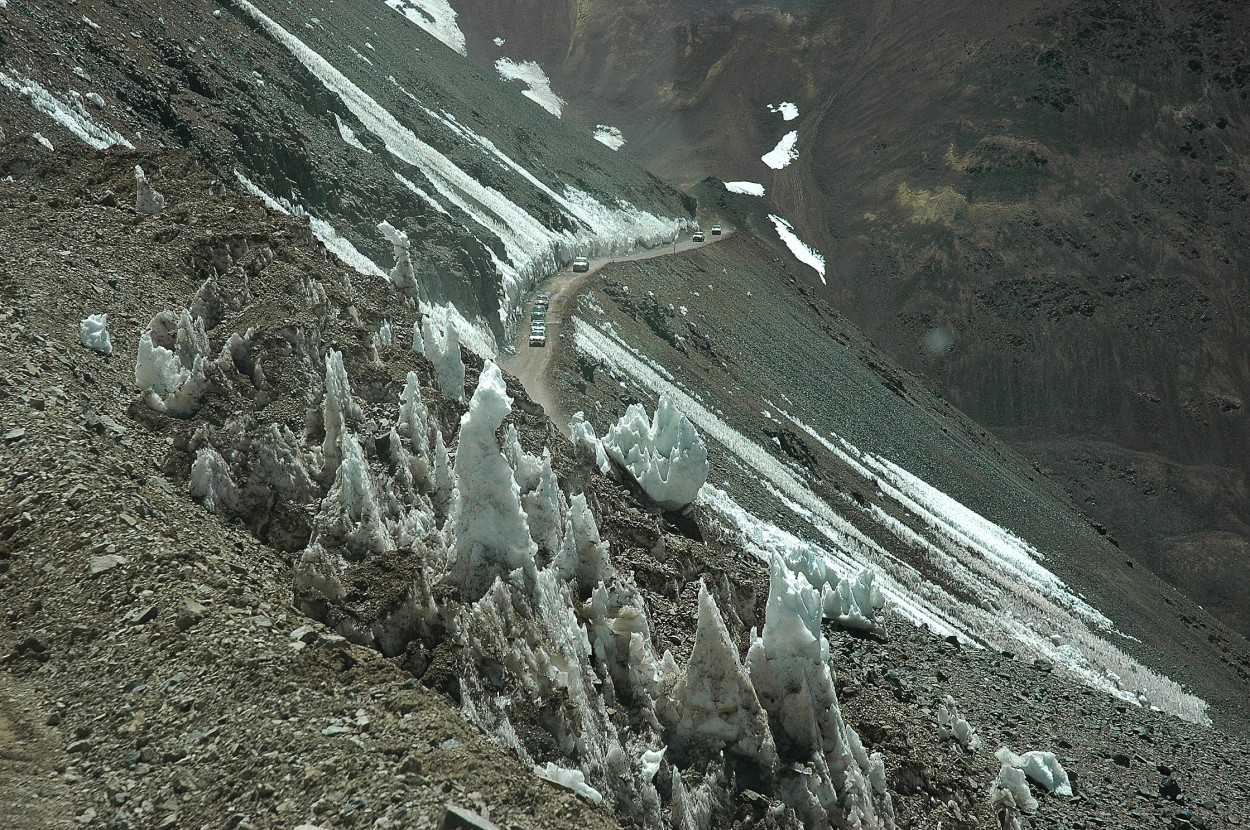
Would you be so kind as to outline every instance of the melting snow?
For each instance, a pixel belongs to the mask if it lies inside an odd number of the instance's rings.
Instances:
[[[333,116],[337,125],[340,135],[344,142],[351,146],[367,153],[372,154],[359,140],[350,126],[343,122],[336,112]]]
[[[32,133],[32,137],[49,151],[55,151],[54,144],[39,132]]]
[[[761,157],[762,161],[771,168],[780,170],[786,167],[794,160],[798,158],[798,152],[795,146],[798,138],[797,131],[790,131],[780,140],[773,150]]]
[[[519,80],[529,87],[521,93],[537,103],[557,118],[561,116],[565,101],[555,94],[552,90],[549,78],[539,64],[534,61],[525,61],[518,63],[508,58],[501,58],[495,61],[495,68],[503,79],[507,81]]]
[[[793,227],[787,220],[770,213],[769,218],[773,223],[780,238],[787,246],[797,259],[817,271],[824,285],[828,283],[825,277],[826,269],[825,258],[820,252],[810,247],[795,234]]]
[[[796,104],[789,102],[783,102],[777,105],[768,105],[769,112],[779,113],[783,116],[783,120],[788,122],[796,119],[799,115],[799,110]]]
[[[497,47],[502,47],[506,42],[504,38],[500,37],[495,37],[493,41]]]
[[[594,138],[608,147],[613,150],[618,150],[627,142],[619,128],[601,124],[596,126]]]
[[[453,50],[463,55],[467,55],[465,36],[456,23],[457,14],[447,0],[385,0],[386,5],[401,14]]]
[[[94,149],[101,150],[117,144],[133,150],[134,145],[119,133],[94,121],[88,114],[80,98],[75,96],[69,101],[63,100],[33,80],[11,75],[0,68],[0,86],[26,97],[35,108],[66,129],[81,141]],[[38,140],[51,150],[51,143],[37,134]]]
[[[729,192],[763,197],[765,193],[765,187],[761,184],[749,181],[736,181],[734,182],[726,182],[725,187]]]

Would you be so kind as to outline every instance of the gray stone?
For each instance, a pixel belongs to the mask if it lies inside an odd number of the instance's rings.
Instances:
[[[115,554],[107,554],[105,555],[91,557],[89,561],[89,573],[93,576],[95,576],[127,563],[127,559],[121,555]]]
[[[204,605],[188,598],[183,600],[179,606],[175,625],[178,631],[186,632],[202,620],[208,610]]]
[[[498,826],[479,814],[448,801],[445,807],[444,817],[440,825],[440,830],[457,830],[462,827],[471,830],[499,830]]]
[[[20,441],[24,438],[26,433],[23,428],[14,428],[7,432],[4,437],[5,443],[14,443]]]

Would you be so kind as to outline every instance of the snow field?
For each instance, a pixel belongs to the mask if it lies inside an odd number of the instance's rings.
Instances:
[[[749,181],[725,182],[726,189],[730,192],[745,195],[751,195],[761,197],[765,195],[765,187],[761,184]]]
[[[585,193],[566,185],[560,194],[504,154],[487,139],[474,133],[448,116],[440,116],[423,107],[426,113],[465,138],[470,138],[483,152],[533,185],[565,211],[578,231],[553,231],[497,190],[478,182],[419,137],[326,60],[246,0],[239,0],[239,5],[346,106],[363,128],[376,136],[393,157],[422,173],[448,210],[454,208],[503,244],[507,262],[497,262],[501,316],[506,321],[527,289],[539,279],[554,272],[578,252],[597,256],[628,251],[639,245],[650,247],[672,241],[688,224],[687,220],[663,219],[619,200],[613,205],[604,204]]]
[[[796,147],[798,136],[797,131],[790,131],[781,138],[773,149],[761,157],[762,161],[769,167],[775,170],[780,170],[785,168],[799,157]]]
[[[762,486],[831,544],[824,548],[788,533],[748,513],[723,491],[709,484],[700,489],[698,504],[709,510],[752,551],[766,559],[779,557],[816,587],[833,586],[868,567],[876,570],[882,594],[902,616],[943,636],[954,635],[971,642],[982,641],[1029,656],[1050,660],[1080,682],[1130,702],[1145,700],[1180,717],[1200,723],[1206,721],[1206,704],[1167,679],[1142,666],[1088,628],[1110,629],[1110,620],[1069,591],[1029,553],[1027,543],[883,459],[865,455],[840,439],[831,441],[772,403],[769,408],[795,423],[875,488],[892,497],[926,529],[919,533],[878,508],[868,511],[907,548],[918,550],[940,578],[962,586],[958,596],[870,539],[806,486],[794,471],[711,412],[618,339],[574,317],[574,346],[581,352],[610,366],[614,377],[625,377],[657,394],[668,394],[706,437],[714,440],[745,470],[759,478]],[[862,509],[848,500],[842,510]]]
[[[520,81],[528,87],[521,93],[559,119],[566,102],[552,91],[550,80],[539,64],[532,60],[517,62],[509,58],[498,58],[495,63],[495,67],[501,78],[506,81]]]

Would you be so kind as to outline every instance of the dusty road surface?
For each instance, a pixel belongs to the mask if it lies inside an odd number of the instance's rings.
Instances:
[[[519,378],[532,399],[541,405],[554,423],[566,434],[570,413],[560,412],[548,382],[548,369],[557,350],[571,347],[571,342],[561,337],[576,306],[576,298],[599,270],[610,263],[643,260],[676,254],[713,244],[733,234],[734,229],[726,226],[721,235],[706,235],[706,242],[694,242],[690,234],[676,243],[623,256],[590,260],[589,271],[576,273],[567,267],[539,285],[534,294],[546,293],[551,297],[547,317],[547,344],[541,347],[530,347],[528,318],[519,325],[515,355],[499,355],[501,368]],[[528,317],[530,304],[527,300],[525,312]]]

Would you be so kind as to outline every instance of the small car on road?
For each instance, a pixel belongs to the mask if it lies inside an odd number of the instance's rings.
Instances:
[[[701,243],[705,241],[705,233],[701,230],[697,230],[699,231],[695,231],[692,238],[695,243]]]
[[[572,264],[572,271],[577,272],[588,272],[590,268],[590,263],[588,258],[583,256],[574,257]]]
[[[714,224],[711,228],[710,231],[712,235],[722,235],[722,226],[718,224]]]

